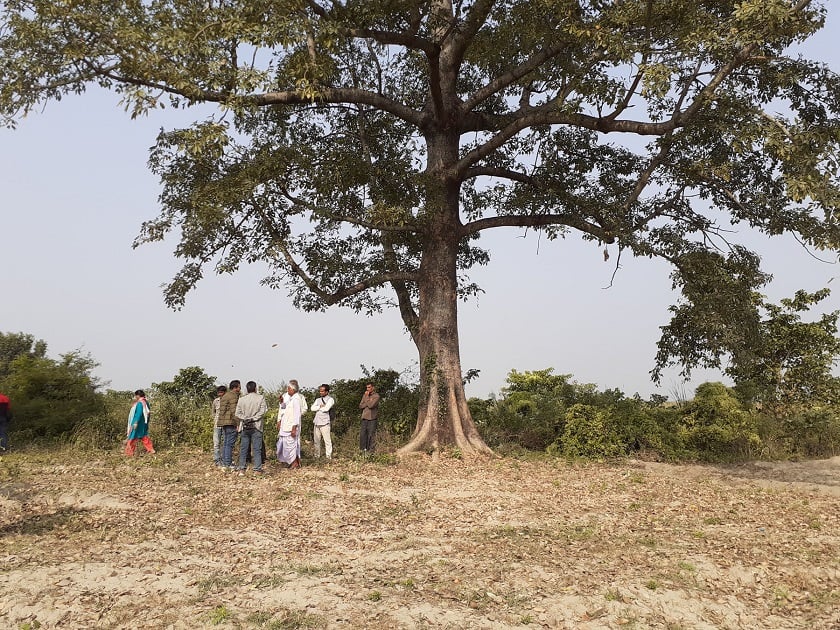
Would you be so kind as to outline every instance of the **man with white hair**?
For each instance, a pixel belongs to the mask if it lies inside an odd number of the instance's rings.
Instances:
[[[299,393],[299,386],[297,380],[291,379],[287,387],[287,392],[280,397],[280,408],[278,412],[278,428],[277,457],[279,462],[286,464],[288,468],[295,469],[300,468],[300,435],[302,414],[309,409],[304,397]]]

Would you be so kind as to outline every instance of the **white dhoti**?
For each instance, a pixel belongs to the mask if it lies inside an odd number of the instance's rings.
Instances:
[[[300,441],[299,436],[292,436],[291,433],[282,432],[278,435],[277,448],[277,457],[278,461],[290,465],[294,463],[300,456]]]

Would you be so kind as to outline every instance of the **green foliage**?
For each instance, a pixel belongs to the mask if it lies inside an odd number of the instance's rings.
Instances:
[[[558,451],[567,457],[574,458],[592,458],[615,457],[624,454],[624,449],[608,411],[603,409],[599,409],[591,405],[574,404],[565,413],[565,427],[559,443],[556,442],[549,446],[548,452],[557,454]]]
[[[34,340],[30,335],[0,333],[0,349],[3,353],[0,368],[5,374],[0,383],[0,388],[12,401],[14,419],[10,426],[14,441],[20,444],[35,440],[53,438],[69,434],[79,419],[101,415],[104,409],[102,397],[98,390],[101,385],[92,372],[98,365],[90,356],[78,350],[64,354],[57,360],[46,357],[46,342]]]
[[[509,373],[500,400],[479,401],[473,398],[468,402],[474,414],[474,420],[481,429],[485,440],[490,446],[515,443],[527,449],[541,450],[547,447],[563,429],[565,407],[574,399],[575,385],[568,382],[570,375],[554,375],[552,369],[521,372],[513,370]]]
[[[154,383],[152,389],[161,394],[179,399],[188,399],[200,403],[204,403],[216,396],[216,378],[206,374],[203,368],[196,366],[181,368],[171,382]]]
[[[840,404],[840,378],[833,375],[833,369],[840,360],[840,340],[837,323],[840,310],[823,314],[814,321],[802,321],[802,315],[827,298],[830,293],[827,288],[813,293],[798,290],[793,298],[781,300],[779,305],[766,302],[762,304],[766,317],[760,322],[756,338],[733,352],[733,361],[726,373],[736,381],[736,390],[741,400],[748,404],[758,404],[766,412],[778,415],[802,414],[813,408]]]
[[[102,396],[104,408],[103,412],[97,415],[80,418],[73,428],[71,436],[71,442],[76,448],[88,450],[111,450],[125,439],[128,412],[133,400],[133,392],[127,391],[117,391],[108,389]],[[156,427],[151,425],[151,435],[154,441],[156,433]]]
[[[599,391],[594,385],[574,383],[569,375],[555,375],[549,369],[530,372],[511,372],[501,398],[468,400],[476,424],[481,428],[487,442],[506,455],[524,450],[544,450],[553,455],[576,458],[598,458],[628,455],[674,461],[737,461],[760,456],[775,458],[803,456],[830,456],[840,451],[840,406],[827,403],[812,406],[810,411],[779,416],[742,405],[733,390],[719,383],[705,383],[697,388],[694,399],[681,406],[669,403],[658,395],[647,401],[637,395],[629,398],[617,390]]]
[[[19,357],[24,356],[34,359],[42,359],[46,357],[47,345],[43,340],[36,340],[32,335],[21,333],[0,333],[0,385],[8,377],[12,369],[12,362]]]
[[[379,415],[377,443],[380,437],[379,433],[380,429],[387,431],[396,441],[405,440],[414,428],[417,418],[419,399],[419,385],[410,381],[411,375],[391,369],[369,369],[361,366],[364,376],[356,379],[340,379],[330,383],[330,394],[336,401],[336,416],[331,428],[332,433],[340,438],[353,428],[357,438],[361,415],[359,404],[364,393],[366,384],[372,382],[381,398]],[[317,387],[303,391],[307,401],[312,402],[318,394]],[[306,414],[305,430],[311,430],[312,414]]]
[[[746,459],[755,455],[760,444],[755,415],[744,409],[732,390],[720,383],[703,383],[696,389],[694,398],[688,407],[688,412],[682,419],[680,430],[681,438],[688,448],[696,452],[701,459],[712,460]]]

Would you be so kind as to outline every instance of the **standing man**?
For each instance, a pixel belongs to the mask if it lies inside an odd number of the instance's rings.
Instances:
[[[316,459],[320,458],[321,449],[320,444],[322,436],[325,445],[326,459],[331,460],[332,456],[331,423],[334,413],[335,400],[329,395],[330,387],[326,384],[322,384],[319,388],[319,396],[312,404],[311,409],[315,412],[314,421],[314,456]]]
[[[217,396],[213,400],[211,406],[213,417],[213,448],[214,464],[220,467],[222,463],[221,448],[223,437],[223,429],[218,424],[221,398],[227,391],[227,387],[222,385],[217,387]]]
[[[237,433],[236,409],[241,389],[241,384],[239,380],[231,380],[228,391],[221,397],[219,405],[219,414],[216,424],[223,429],[222,467],[228,472],[232,469],[232,456],[233,448]]]
[[[373,383],[367,383],[365,392],[359,405],[362,410],[362,416],[360,436],[360,450],[365,454],[372,453],[374,449],[374,436],[376,429],[380,396],[375,391]]]
[[[241,434],[239,456],[239,475],[243,476],[247,466],[247,457],[253,446],[253,472],[263,474],[262,442],[263,438],[263,417],[267,410],[267,404],[263,395],[256,393],[257,386],[254,381],[249,381],[246,385],[247,394],[239,399],[236,409],[236,418],[241,424]]]
[[[287,392],[282,395],[278,415],[278,431],[277,454],[278,461],[286,464],[288,468],[295,469],[300,468],[300,434],[302,413],[307,410],[306,401],[299,392],[299,386],[297,380],[291,379],[287,387]]]
[[[5,452],[8,448],[8,428],[12,415],[10,401],[8,397],[1,393],[0,394],[0,453]]]
[[[149,430],[150,409],[146,399],[144,391],[139,389],[135,391],[133,403],[128,415],[127,435],[126,439],[125,454],[128,456],[133,456],[136,448],[137,442],[141,441],[148,453],[155,454],[152,442],[148,434]]]

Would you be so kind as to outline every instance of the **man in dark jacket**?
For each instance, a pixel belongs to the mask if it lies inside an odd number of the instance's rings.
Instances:
[[[237,435],[237,426],[238,422],[235,415],[237,405],[241,389],[241,385],[239,380],[234,380],[230,382],[228,390],[222,397],[219,404],[219,412],[217,425],[223,429],[223,438],[224,442],[222,452],[222,466],[228,472],[232,470],[232,455],[234,443]]]

